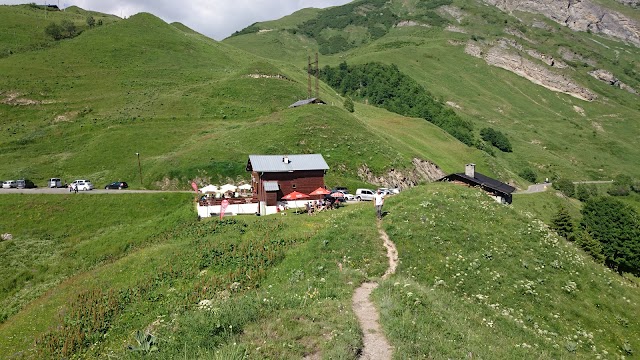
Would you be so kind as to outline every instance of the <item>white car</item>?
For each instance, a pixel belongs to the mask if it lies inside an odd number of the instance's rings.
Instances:
[[[51,188],[58,188],[63,187],[62,184],[62,182],[60,178],[50,178],[48,182],[48,187]]]
[[[368,189],[357,189],[355,195],[354,195],[356,200],[359,201],[364,201],[362,200],[371,201],[374,199],[375,194],[374,190]]]
[[[349,193],[348,190],[337,190],[340,192],[344,195],[344,199],[348,201],[352,201],[356,200],[355,196]]]
[[[71,189],[76,189],[79,191],[86,191],[91,190],[94,188],[92,183],[88,180],[84,180],[80,179],[82,180],[76,180],[72,182],[70,186],[73,188]]]
[[[6,189],[15,188],[17,187],[17,182],[14,180],[7,180],[9,181],[4,181],[2,184],[2,188]]]

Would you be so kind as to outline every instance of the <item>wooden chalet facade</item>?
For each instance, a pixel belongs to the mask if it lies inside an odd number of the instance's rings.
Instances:
[[[307,195],[320,187],[325,187],[324,176],[329,167],[321,154],[304,154],[302,155],[250,155],[246,168],[252,175],[253,197],[266,206],[275,206],[287,194],[296,191]],[[313,196],[307,199],[321,198],[318,196]]]
[[[469,186],[477,186],[486,192],[499,202],[510,204],[512,203],[512,194],[516,189],[509,185],[486,176],[480,173],[475,171],[475,164],[467,164],[465,167],[465,172],[448,175],[438,181],[448,181]]]

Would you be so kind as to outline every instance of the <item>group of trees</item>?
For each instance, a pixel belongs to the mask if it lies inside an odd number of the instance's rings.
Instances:
[[[60,24],[53,22],[48,25],[45,29],[45,34],[49,36],[55,40],[59,40],[67,38],[73,38],[79,34],[78,30],[75,24],[68,20],[62,20]]]
[[[488,142],[500,150],[504,152],[512,152],[512,147],[510,142],[506,136],[501,132],[492,128],[487,127],[480,130],[480,135],[483,140]]]
[[[574,226],[574,222],[567,210],[562,206],[552,220],[552,227],[560,235],[571,241],[574,241],[595,259],[598,263],[603,263],[621,273],[626,272],[636,275],[640,275],[640,219],[634,209],[617,199],[609,196],[595,196],[586,201],[582,210],[582,219],[578,227]]]
[[[369,103],[406,116],[423,118],[435,124],[468,146],[476,146],[476,140],[473,133],[473,125],[469,122],[462,119],[451,109],[447,107],[410,77],[402,74],[395,65],[386,65],[378,63],[370,63],[359,65],[349,65],[344,61],[337,67],[326,66],[320,73],[321,79],[344,96],[368,101]]]
[[[46,27],[44,31],[46,35],[50,37],[54,40],[60,40],[69,38],[73,38],[79,35],[81,31],[72,21],[64,19],[60,23],[52,22]],[[100,18],[97,22],[92,16],[88,16],[86,20],[87,25],[91,28],[97,25],[99,26],[103,24],[102,20]]]
[[[581,183],[575,184],[571,181],[567,179],[559,179],[553,182],[553,186],[567,197],[571,197],[579,200],[585,202],[589,199],[600,195],[597,186],[593,184],[587,184]],[[611,185],[606,191],[609,195],[616,196],[625,196],[629,195],[633,192],[640,193],[640,181],[634,179],[630,176],[625,174],[621,174],[616,176]]]
[[[308,20],[303,23],[297,29],[291,30],[294,32],[299,32],[311,38],[315,39],[318,43],[320,53],[327,55],[336,53],[348,50],[356,45],[341,35],[325,36],[322,31],[328,29],[343,30],[349,26],[358,26],[367,28],[370,40],[375,40],[385,35],[391,27],[395,25],[398,21],[397,16],[390,11],[386,6],[387,0],[371,0],[364,6],[358,2],[351,3],[340,7],[330,8],[322,12],[315,18]]]

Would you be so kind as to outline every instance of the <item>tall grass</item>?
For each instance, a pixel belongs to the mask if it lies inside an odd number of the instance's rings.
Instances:
[[[397,275],[385,282],[374,294],[382,313],[382,323],[392,342],[403,356],[418,357],[427,354],[434,358],[458,358],[470,356],[484,358],[543,358],[628,356],[640,345],[638,338],[639,324],[631,318],[639,311],[640,293],[637,282],[630,281],[599,265],[572,244],[560,238],[532,213],[497,204],[480,191],[447,184],[434,184],[388,200],[389,214],[384,221],[385,228],[398,247],[401,260]]]

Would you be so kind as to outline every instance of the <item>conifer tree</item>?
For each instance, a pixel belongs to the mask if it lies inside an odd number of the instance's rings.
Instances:
[[[601,243],[590,235],[588,231],[584,230],[586,231],[581,231],[577,237],[576,242],[583,250],[592,256],[597,263],[602,264],[604,263],[605,257],[603,253],[603,247]]]
[[[561,236],[568,240],[573,241],[575,237],[574,234],[574,225],[573,220],[570,215],[567,209],[562,205],[552,220],[552,228]]]
[[[354,112],[354,104],[351,98],[347,96],[344,101],[344,104],[343,104],[346,110],[352,113]]]

